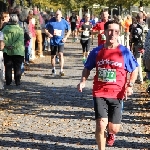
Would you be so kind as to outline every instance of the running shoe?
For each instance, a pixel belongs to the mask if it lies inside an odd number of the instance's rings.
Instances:
[[[73,44],[75,42],[75,38],[73,38],[72,41]]]
[[[60,74],[60,76],[64,76],[64,71],[61,71]]]
[[[75,37],[75,41],[78,41],[78,37]]]
[[[107,145],[112,146],[113,146],[113,145],[115,141],[115,134],[109,134],[109,132],[106,140],[107,144]]]
[[[82,63],[85,64],[86,60],[86,58],[82,58]]]
[[[56,75],[56,69],[52,69],[52,75]]]

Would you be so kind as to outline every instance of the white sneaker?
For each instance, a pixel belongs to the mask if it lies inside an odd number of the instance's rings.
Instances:
[[[64,76],[64,71],[61,71],[60,74],[60,76]]]
[[[52,69],[52,75],[56,75],[56,69]]]
[[[40,58],[45,57],[44,55],[40,55]]]

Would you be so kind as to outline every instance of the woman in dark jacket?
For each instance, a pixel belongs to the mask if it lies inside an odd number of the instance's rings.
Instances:
[[[23,29],[19,27],[18,20],[18,16],[15,14],[11,14],[10,16],[10,20],[8,24],[2,29],[2,31],[4,35],[4,40],[5,46],[3,51],[4,53],[4,57],[5,73],[6,85],[10,85],[12,81],[12,68],[14,68],[14,75],[15,83],[17,86],[20,85],[21,73],[21,65],[24,59],[25,50],[24,45],[24,33]]]

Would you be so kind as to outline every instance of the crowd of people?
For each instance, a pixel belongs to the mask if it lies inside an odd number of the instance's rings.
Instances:
[[[150,29],[150,19],[147,14],[140,9],[136,16],[127,15],[126,19],[122,20],[120,16],[115,16],[111,19],[107,10],[103,10],[99,15],[100,20],[98,21],[97,17],[91,15],[86,12],[81,20],[74,12],[68,19],[63,18],[62,12],[58,9],[55,14],[48,15],[46,12],[40,12],[36,6],[31,10],[31,9],[23,11],[19,6],[12,9],[7,12],[3,12],[0,16],[0,49],[3,53],[2,57],[4,58],[4,69],[2,64],[0,69],[5,71],[5,75],[6,85],[9,86],[12,81],[12,70],[14,70],[14,78],[16,86],[20,85],[21,76],[24,70],[24,65],[28,65],[36,59],[43,56],[43,51],[46,49],[51,52],[52,74],[56,75],[56,57],[59,57],[60,68],[59,75],[64,77],[64,55],[63,57],[64,49],[64,45],[68,38],[72,33],[73,42],[80,38],[80,43],[82,48],[83,56],[82,61],[84,65],[80,83],[76,86],[81,93],[82,92],[91,70],[96,67],[96,72],[93,84],[93,96],[96,125],[96,130],[95,135],[99,150],[105,150],[106,141],[111,147],[114,143],[115,139],[115,134],[119,131],[121,122],[123,105],[123,100],[130,96],[133,92],[134,83],[144,84],[143,83],[142,65],[144,66],[147,73],[146,78],[150,79]],[[130,47],[123,45],[119,42],[120,32],[124,32],[125,36],[129,36],[130,43]],[[98,38],[97,43],[97,47],[90,51],[90,46],[93,42],[93,38]],[[150,87],[148,87],[147,92],[150,92]],[[127,79],[129,73],[129,82]]]

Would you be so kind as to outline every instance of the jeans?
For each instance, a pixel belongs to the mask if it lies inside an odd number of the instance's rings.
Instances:
[[[36,38],[38,46],[37,55],[40,55],[38,56],[43,55],[42,46],[42,34],[41,30],[36,30],[35,34],[36,32]]]
[[[29,52],[29,48],[27,47],[25,47],[25,62],[29,62],[30,53]]]
[[[25,73],[24,72],[24,62],[22,62],[21,67],[21,74]]]
[[[141,56],[142,58],[142,54],[138,52],[139,47],[138,44],[134,44],[134,54],[135,58],[137,61],[139,65],[138,70],[138,75],[137,80],[143,82],[143,78],[142,69],[142,60]]]
[[[32,41],[32,37],[30,40],[30,43],[28,47],[29,56],[29,60],[32,59],[32,43],[33,45]]]
[[[150,72],[147,72],[147,75],[149,81],[150,79]]]

